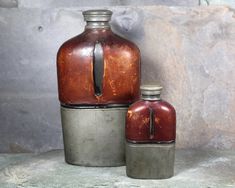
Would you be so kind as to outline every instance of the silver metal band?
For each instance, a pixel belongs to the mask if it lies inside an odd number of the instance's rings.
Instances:
[[[87,29],[94,29],[98,28],[99,30],[99,28],[104,29],[110,29],[110,27],[109,22],[94,21],[88,21],[86,26],[84,27]]]
[[[151,100],[149,101],[161,100],[160,95],[161,94],[155,95],[147,95],[142,93],[141,98],[144,100]]]
[[[152,141],[154,140],[148,141],[138,141],[126,139],[126,142],[134,144],[168,144],[175,143],[175,140],[165,141]]]
[[[129,104],[105,104],[99,105],[101,104],[83,105],[84,104],[77,105],[73,105],[61,103],[61,106],[65,108],[78,109],[99,109],[114,108],[127,108],[131,105]]]

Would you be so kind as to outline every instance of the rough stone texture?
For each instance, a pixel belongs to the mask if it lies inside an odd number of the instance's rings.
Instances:
[[[163,97],[169,101],[176,107],[177,115],[177,147],[204,147],[231,148],[235,148],[235,129],[234,124],[235,118],[234,114],[235,110],[234,102],[235,98],[235,66],[234,62],[235,54],[235,36],[234,13],[231,9],[218,7],[188,10],[176,8],[159,7],[151,14],[152,18],[145,20],[144,35],[144,40],[141,46],[143,57],[143,82],[146,83],[156,80],[164,86]],[[150,12],[154,8],[148,8]]]
[[[135,6],[146,5],[144,6],[155,5],[177,6],[183,6],[187,7],[191,6],[195,6],[202,5],[200,6],[209,5],[229,5],[235,7],[235,3],[234,0],[179,0],[149,0],[145,1],[139,0],[95,0],[97,1],[89,0],[68,0],[70,1],[64,0],[46,0],[48,1],[40,0],[0,0],[0,2],[7,2],[9,5],[9,2],[19,2],[19,7],[34,8],[56,8],[63,7],[61,8],[68,7],[77,7],[94,6],[92,7],[100,6],[102,3],[102,6],[125,6],[130,5]]]
[[[183,6],[187,7],[191,6],[216,5],[227,5],[235,7],[235,3],[234,0],[179,0],[181,1],[175,0],[150,0],[146,1],[138,0],[124,0],[126,1],[120,0],[95,0],[97,1],[89,0],[69,0],[71,1],[63,0],[46,0],[48,1],[40,0],[0,0],[0,7],[7,8],[13,8],[17,7],[22,8],[55,8],[76,7],[95,7],[100,6],[100,5],[109,7],[110,6],[131,6],[129,5],[135,6],[146,5],[144,6],[155,5],[177,6]]]
[[[235,7],[235,1],[233,0],[200,0],[202,1],[199,0],[199,4],[202,5],[228,5],[234,7]]]
[[[22,153],[18,154],[14,153],[16,154],[0,154],[0,170],[1,170],[8,167],[10,165],[18,164],[19,163],[26,160],[30,159],[33,156],[37,154],[27,153]]]
[[[113,30],[125,37],[137,43],[142,53],[142,83],[156,82],[162,84],[164,88],[162,97],[174,105],[177,112],[177,148],[184,148],[198,147],[227,149],[235,147],[235,102],[235,21],[234,10],[228,7],[207,6],[190,8],[182,7],[148,6],[139,6],[123,7],[110,7],[114,12],[112,23]],[[82,32],[84,25],[81,11],[90,7],[74,8],[28,8],[22,5],[22,8],[0,8],[0,56],[1,60],[0,79],[0,148],[0,152],[45,151],[55,148],[62,148],[62,139],[57,92],[55,59],[57,50],[64,41]]]
[[[48,1],[42,0],[18,0],[19,3],[19,7],[34,8],[56,8],[63,7],[61,8],[68,7],[83,7],[90,6],[88,7],[106,6],[125,6],[130,5],[134,6],[139,5],[158,5],[179,6],[195,6],[199,5],[199,1],[197,0],[179,0],[181,1],[175,0],[149,0],[145,1],[141,0],[95,0],[97,1],[91,0],[68,0],[70,1],[64,0],[46,0]],[[202,6],[204,1],[206,0],[202,0]],[[8,0],[3,0],[6,1]]]
[[[5,8],[13,8],[18,7],[18,1],[16,0],[0,0],[0,7]]]
[[[235,187],[235,162],[235,151],[223,151],[213,150],[209,151],[199,150],[179,150],[176,152],[175,171],[175,176],[169,179],[163,180],[140,180],[128,178],[125,172],[125,167],[98,168],[90,167],[82,167],[69,165],[64,162],[63,151],[54,151],[39,155],[22,159],[26,156],[25,154],[19,155],[13,159],[14,154],[8,155],[0,155],[0,163],[7,161],[9,164],[0,170],[0,180],[1,188],[53,188],[98,188],[144,188],[193,188],[228,188]],[[18,156],[20,158],[17,163]]]

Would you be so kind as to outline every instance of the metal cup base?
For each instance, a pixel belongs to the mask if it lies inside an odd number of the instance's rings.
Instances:
[[[97,109],[77,109],[62,107],[61,105],[61,115],[63,132],[65,159],[67,163],[75,165],[100,167],[119,166],[125,165],[125,118],[127,110],[127,107],[117,107]]]
[[[126,172],[127,176],[134,178],[141,179],[164,179],[172,177],[174,174],[174,170],[175,148],[175,143],[165,144],[135,144],[127,142],[126,143]]]

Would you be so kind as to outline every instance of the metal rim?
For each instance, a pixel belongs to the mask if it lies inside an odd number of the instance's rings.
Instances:
[[[61,103],[61,107],[63,107],[73,109],[100,109],[115,108],[127,108],[131,105],[129,104],[115,104],[99,105],[80,105],[82,104],[78,105],[73,105],[65,104]]]
[[[84,16],[84,20],[90,22],[96,22],[100,21],[103,22],[107,22],[111,20],[112,12],[113,11],[101,9],[96,9],[98,10],[89,10],[82,12],[83,16]]]

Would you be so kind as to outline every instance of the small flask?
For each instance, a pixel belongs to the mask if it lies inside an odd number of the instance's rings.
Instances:
[[[126,119],[126,172],[129,177],[145,179],[162,179],[172,177],[174,173],[175,144],[176,130],[176,113],[174,107],[170,104],[160,98],[162,87],[157,85],[144,85],[140,87],[141,91],[141,100],[136,102],[129,107]]]

